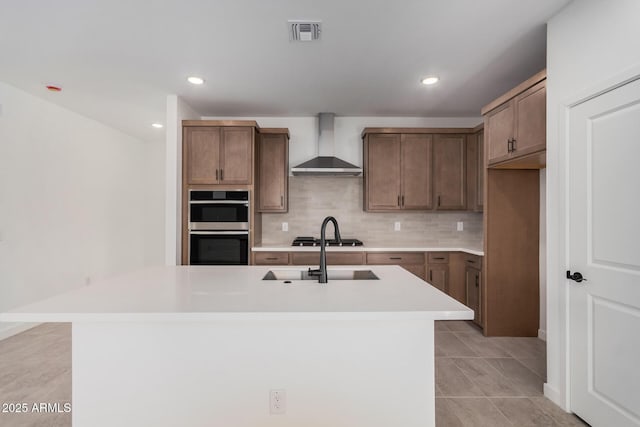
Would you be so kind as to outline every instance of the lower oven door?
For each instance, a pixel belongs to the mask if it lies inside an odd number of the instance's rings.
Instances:
[[[189,235],[189,265],[248,265],[249,254],[248,231],[192,231]]]

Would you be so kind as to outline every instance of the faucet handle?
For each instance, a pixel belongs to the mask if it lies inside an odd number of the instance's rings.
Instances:
[[[321,275],[321,271],[320,269],[316,269],[312,270],[313,269],[309,268],[307,273],[309,274],[307,275],[314,277],[319,276]]]

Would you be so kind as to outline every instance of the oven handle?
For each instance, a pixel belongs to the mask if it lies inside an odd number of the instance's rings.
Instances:
[[[244,201],[240,200],[190,200],[189,203],[192,204],[233,204],[249,206],[249,202],[245,200]]]
[[[192,235],[247,235],[250,233],[247,231],[190,231],[191,236]]]

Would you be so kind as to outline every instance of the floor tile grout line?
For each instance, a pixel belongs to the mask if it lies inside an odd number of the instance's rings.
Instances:
[[[491,399],[492,398],[487,398],[487,399],[492,406],[507,420],[507,422],[513,426],[515,426],[515,425],[507,416]]]

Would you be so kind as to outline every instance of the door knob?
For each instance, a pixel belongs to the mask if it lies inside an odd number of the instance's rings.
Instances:
[[[569,279],[573,280],[579,283],[583,281],[587,281],[587,279],[583,277],[581,273],[579,272],[574,272],[572,275],[571,273],[568,269],[566,273],[566,278]]]

